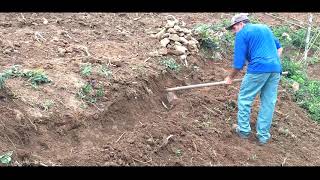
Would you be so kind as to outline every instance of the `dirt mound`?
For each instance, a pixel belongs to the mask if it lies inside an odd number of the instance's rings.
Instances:
[[[13,151],[13,165],[39,165],[48,166],[69,165],[73,166],[80,165],[104,166],[115,165],[155,165],[159,166],[170,165],[194,165],[198,166],[233,165],[316,165],[320,164],[319,151],[319,125],[308,118],[307,113],[291,101],[291,96],[280,87],[277,107],[271,131],[272,141],[265,146],[258,146],[253,134],[248,140],[239,139],[231,131],[232,124],[236,123],[238,83],[227,86],[223,85],[175,92],[179,100],[174,104],[170,104],[166,98],[165,88],[206,82],[221,81],[227,75],[231,61],[215,61],[203,59],[196,55],[188,55],[188,67],[197,67],[197,72],[190,68],[185,68],[179,72],[165,70],[159,63],[159,59],[147,55],[160,47],[158,40],[146,35],[146,31],[165,26],[167,13],[137,13],[127,14],[119,13],[67,14],[34,13],[32,14],[0,14],[1,22],[8,24],[1,26],[3,47],[10,47],[8,51],[1,53],[1,71],[14,64],[19,64],[26,68],[43,68],[53,82],[34,89],[21,79],[11,79],[6,82],[6,89],[0,91],[1,125],[0,138],[0,152]],[[104,87],[104,96],[100,97],[95,103],[87,104],[76,96],[79,89],[87,82],[101,82]],[[197,23],[217,22],[221,17],[229,18],[229,14],[185,14],[173,13],[175,17],[184,21],[187,28],[191,28]],[[90,78],[82,76],[80,71],[81,65],[90,62],[95,68],[105,64],[112,72],[112,78],[106,78],[94,73]],[[251,125],[254,133],[259,101],[257,98],[253,106]]]

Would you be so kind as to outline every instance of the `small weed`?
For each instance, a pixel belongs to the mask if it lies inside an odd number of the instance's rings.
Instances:
[[[112,72],[109,68],[104,65],[101,65],[100,68],[100,72],[99,70],[100,75],[105,77],[110,78],[112,76]]]
[[[182,150],[178,149],[176,150],[175,151],[175,155],[179,157],[182,156]]]
[[[10,151],[2,155],[0,155],[0,163],[5,164],[9,164],[11,162],[12,158],[11,157],[13,153],[13,151]]]
[[[247,159],[249,160],[256,160],[258,158],[256,154],[254,154]]]
[[[50,100],[46,100],[42,105],[43,110],[47,111],[54,105],[54,101]]]
[[[99,85],[101,86],[97,89],[96,94],[97,97],[102,97],[106,94],[105,93],[104,89],[102,85]]]
[[[320,62],[320,61],[319,57],[315,56],[313,56],[308,59],[308,60],[310,63],[311,64],[315,64]]]
[[[28,81],[31,82],[32,87],[37,88],[38,85],[46,83],[50,83],[52,81],[50,80],[49,80],[47,76],[44,72],[43,70],[29,70],[31,71],[27,71],[23,73],[23,77],[28,78]]]
[[[168,69],[178,72],[180,70],[181,66],[178,64],[177,63],[173,58],[165,58],[167,59],[162,59],[160,62],[160,64],[164,66]]]
[[[217,59],[214,55],[218,52],[221,54],[226,54],[224,55],[230,54],[234,46],[234,36],[230,31],[226,31],[225,28],[227,26],[228,22],[225,20],[221,22],[216,24],[202,24],[195,26],[194,30],[197,35],[198,33],[198,38],[197,38],[200,44],[200,50],[203,55],[207,58],[212,59]]]
[[[21,77],[29,79],[27,81],[31,82],[32,87],[37,88],[38,85],[46,83],[50,83],[51,81],[44,72],[43,70],[25,70],[23,71],[21,70],[19,65],[15,65],[10,68],[6,70],[2,73],[0,73],[0,89],[4,87],[5,81],[6,80],[10,78]]]
[[[86,83],[86,84],[82,86],[80,90],[78,91],[77,96],[81,99],[88,103],[96,103],[99,97],[103,97],[104,95],[104,90],[103,85],[98,85],[100,86],[96,89],[93,88],[93,87],[90,83]]]
[[[80,71],[81,69],[81,75],[85,77],[87,77],[91,75],[92,71],[92,67],[91,63],[87,63],[87,64],[82,65]]]

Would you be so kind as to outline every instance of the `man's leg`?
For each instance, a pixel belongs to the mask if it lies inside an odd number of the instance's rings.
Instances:
[[[270,138],[271,136],[269,131],[271,126],[273,114],[277,99],[277,94],[278,86],[280,78],[280,74],[278,73],[271,73],[271,74],[264,86],[262,87],[260,97],[260,108],[259,112],[256,126],[257,132],[257,136],[261,144],[265,144]]]
[[[251,133],[250,120],[251,108],[253,100],[254,100],[257,94],[261,89],[264,85],[268,78],[270,74],[271,73],[265,73],[261,74],[247,74],[245,75],[241,84],[240,91],[238,97],[238,125],[236,131],[241,133],[241,135],[247,136]]]

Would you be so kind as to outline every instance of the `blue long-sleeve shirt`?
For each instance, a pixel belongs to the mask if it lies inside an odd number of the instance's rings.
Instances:
[[[266,73],[277,72],[281,73],[282,69],[280,59],[276,50],[282,47],[279,41],[273,34],[271,30],[267,25],[259,24],[252,24],[248,23],[237,33],[235,38],[234,55],[234,59],[233,68],[241,70],[245,64],[247,59],[248,63],[247,72],[252,74],[257,73]]]

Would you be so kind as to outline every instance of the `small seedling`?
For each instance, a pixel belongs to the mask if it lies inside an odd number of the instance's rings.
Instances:
[[[175,151],[175,155],[179,157],[182,156],[182,151],[179,149],[178,149]]]
[[[177,64],[177,62],[172,58],[165,58],[167,59],[162,59],[160,62],[160,64],[164,66],[168,69],[170,69],[177,72],[181,69],[179,68],[181,68],[179,64]]]
[[[11,157],[13,153],[13,151],[10,151],[2,155],[0,155],[0,162],[3,164],[9,164],[11,162],[12,158]]]
[[[51,100],[46,100],[42,106],[45,111],[48,111],[54,104],[55,103]]]
[[[87,77],[91,75],[92,71],[92,66],[89,62],[88,64],[84,64],[81,68],[81,75]]]
[[[103,97],[105,94],[103,86],[101,86],[97,89],[96,96],[99,97]]]
[[[44,70],[29,70],[31,71],[27,71],[23,73],[23,77],[28,78],[28,81],[31,82],[32,87],[37,88],[38,85],[46,83],[50,83],[52,81],[50,80],[49,80],[47,76],[43,71]]]
[[[99,70],[100,75],[101,75],[108,78],[112,76],[112,72],[109,68],[104,65],[101,65],[100,68],[100,72]]]

